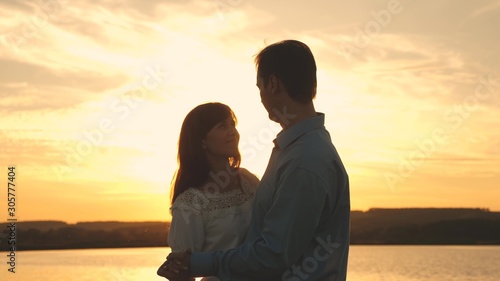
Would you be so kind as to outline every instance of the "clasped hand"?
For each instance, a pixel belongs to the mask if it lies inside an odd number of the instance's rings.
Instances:
[[[187,249],[186,251],[182,252],[173,252],[169,254],[166,261],[158,268],[157,273],[158,275],[166,278],[171,281],[180,281],[193,280],[190,274],[190,262],[191,250]]]

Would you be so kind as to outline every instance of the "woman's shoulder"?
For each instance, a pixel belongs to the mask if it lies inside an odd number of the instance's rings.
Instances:
[[[247,169],[243,167],[239,167],[238,170],[240,175],[248,177],[254,178],[258,180],[258,178],[255,174],[251,172]]]
[[[260,181],[258,177],[254,174],[249,171],[245,168],[240,167],[239,170],[239,174],[245,179],[250,182],[250,184],[255,186],[256,187],[259,183]]]
[[[202,193],[199,189],[195,188],[189,188],[178,195],[178,196],[172,205],[170,209],[172,210],[176,209],[189,210],[196,212],[200,212],[202,208],[205,199]]]

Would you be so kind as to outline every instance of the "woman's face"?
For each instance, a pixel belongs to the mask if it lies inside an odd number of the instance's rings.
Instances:
[[[215,156],[228,157],[233,157],[238,155],[239,134],[235,126],[234,120],[230,116],[224,120],[218,123],[207,133],[206,137],[202,140],[202,144],[205,150],[209,153]]]

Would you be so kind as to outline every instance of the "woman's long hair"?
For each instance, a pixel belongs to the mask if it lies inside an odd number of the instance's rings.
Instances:
[[[189,188],[194,187],[201,187],[208,179],[210,171],[210,167],[203,148],[202,147],[202,141],[210,130],[217,124],[230,117],[237,123],[236,116],[229,106],[221,103],[207,103],[198,106],[191,110],[185,118],[182,125],[178,145],[178,167],[176,172],[172,181],[172,187],[171,203],[173,204],[178,196]],[[229,158],[229,164],[234,170],[240,167],[241,156],[238,151],[238,155]]]

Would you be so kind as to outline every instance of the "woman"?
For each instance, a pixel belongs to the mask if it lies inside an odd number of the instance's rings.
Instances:
[[[183,251],[187,249],[194,251],[206,251],[231,249],[242,243],[246,235],[250,219],[255,190],[260,181],[255,176],[245,169],[239,167],[241,158],[238,148],[239,134],[235,126],[237,121],[233,111],[226,105],[219,103],[207,103],[196,107],[187,115],[182,125],[179,141],[178,154],[178,168],[173,182],[172,205],[171,209],[172,219],[167,242],[173,251]],[[215,277],[208,277],[201,280],[219,280]]]

